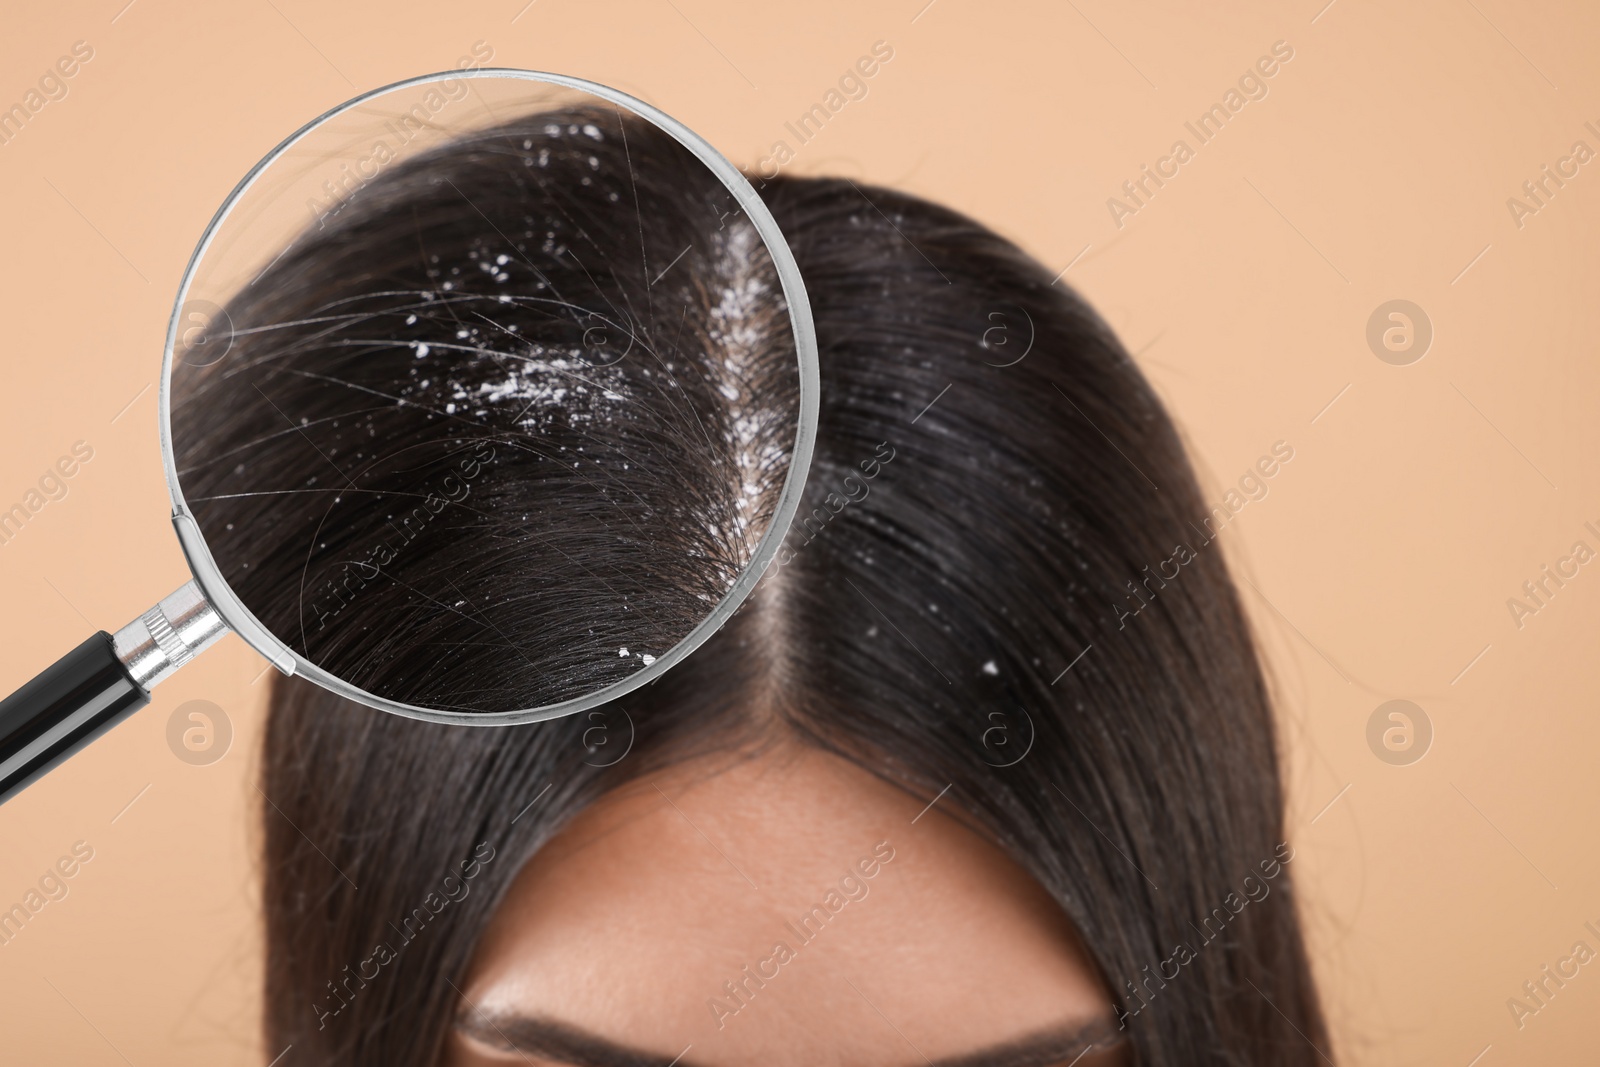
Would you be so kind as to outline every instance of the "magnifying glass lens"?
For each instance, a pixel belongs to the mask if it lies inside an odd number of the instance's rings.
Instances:
[[[476,72],[397,86],[332,113],[291,139],[234,193],[193,262],[172,331],[166,397],[174,499],[205,542],[190,558],[209,599],[265,634],[304,673],[356,698],[419,717],[516,721],[581,709],[657,675],[722,622],[754,583],[794,505],[809,453],[810,323],[787,249],[748,185],[702,141],[635,100],[510,72]]]

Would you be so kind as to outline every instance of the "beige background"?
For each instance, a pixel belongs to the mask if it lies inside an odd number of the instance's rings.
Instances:
[[[267,0],[223,4],[109,0],[11,8],[0,41],[0,108],[16,101],[80,39],[95,55],[0,153],[5,390],[0,395],[0,507],[16,502],[79,439],[95,457],[0,553],[0,689],[11,689],[97,627],[118,628],[186,577],[165,504],[152,385],[175,286],[196,238],[230,186],[282,135],[357,91],[453,64],[482,40],[497,64],[560,71],[625,88],[678,116],[743,165],[754,165],[877,39],[895,56],[790,164],[792,173],[837,173],[905,188],[974,214],[1068,275],[1116,327],[1182,424],[1214,500],[1279,439],[1296,453],[1225,534],[1280,687],[1289,761],[1292,831],[1314,953],[1343,1063],[1469,1065],[1593,1063],[1600,963],[1587,966],[1519,1030],[1505,1002],[1600,923],[1595,641],[1600,614],[1600,564],[1589,564],[1518,630],[1505,602],[1600,523],[1596,270],[1600,162],[1590,163],[1519,229],[1505,202],[1580,139],[1600,151],[1599,12],[1590,4],[1499,0],[1235,4],[826,0],[786,5],[687,0],[344,4]],[[279,1054],[257,1040],[255,768],[265,662],[232,637],[157,691],[153,706],[0,810],[0,905],[9,906],[80,839],[95,856],[0,955],[6,1063],[262,1064]],[[1278,40],[1295,51],[1268,86],[1120,229],[1105,202],[1176,139]],[[167,717],[190,699],[214,700],[235,724],[233,748],[214,766],[187,766],[167,749]],[[1395,297],[1420,304],[1436,330],[1427,356],[1407,367],[1380,362],[1364,340],[1369,314]],[[1365,740],[1370,713],[1394,697],[1416,701],[1434,724],[1432,751],[1409,767],[1380,762]]]

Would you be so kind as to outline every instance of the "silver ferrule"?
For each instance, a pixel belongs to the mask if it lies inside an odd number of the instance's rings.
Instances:
[[[146,690],[152,688],[217,640],[228,628],[192,580],[113,635],[114,652],[135,681]]]

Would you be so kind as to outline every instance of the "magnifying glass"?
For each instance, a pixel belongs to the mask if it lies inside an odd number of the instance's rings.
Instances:
[[[795,262],[772,217],[740,171],[681,123],[625,93],[574,78],[509,69],[473,69],[418,77],[351,99],[289,136],[236,186],[206,229],[182,280],[167,336],[160,394],[161,442],[176,531],[194,578],[119,631],[97,633],[0,704],[0,800],[7,798],[149,701],[151,689],[231,629],[278,668],[371,707],[418,719],[466,725],[515,725],[584,711],[657,679],[716,631],[749,594],[774,556],[802,495],[817,421],[818,361],[810,310]]]

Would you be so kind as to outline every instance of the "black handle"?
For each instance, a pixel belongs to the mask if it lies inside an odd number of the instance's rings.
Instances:
[[[101,630],[0,703],[0,804],[149,701],[151,695],[134,680],[114,652],[111,635]]]

